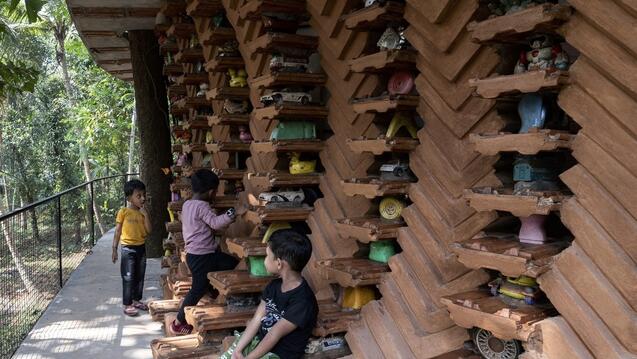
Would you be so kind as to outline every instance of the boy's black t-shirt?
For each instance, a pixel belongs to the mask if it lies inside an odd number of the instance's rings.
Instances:
[[[287,335],[280,339],[278,343],[272,348],[271,352],[278,355],[281,359],[300,358],[303,356],[307,343],[312,331],[315,326],[318,313],[318,305],[314,294],[312,290],[304,279],[299,286],[285,293],[281,291],[282,280],[280,278],[274,280],[267,285],[262,294],[262,299],[266,305],[266,314],[261,320],[261,326],[257,335],[259,339],[263,339],[269,330],[277,323],[279,319],[284,318],[297,326],[297,328]]]

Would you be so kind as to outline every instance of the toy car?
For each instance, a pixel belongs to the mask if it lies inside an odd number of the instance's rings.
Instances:
[[[381,165],[380,170],[381,175],[380,176],[381,180],[404,181],[411,181],[415,179],[415,178],[409,167],[407,163],[403,163],[399,161],[396,162],[388,163]]]
[[[303,73],[307,71],[307,59],[286,57],[281,55],[275,55],[271,58],[269,66],[271,71],[278,72],[284,72]]]
[[[305,198],[303,191],[299,190],[280,190],[276,192],[262,192],[258,197],[260,201],[266,202],[266,204],[279,203],[290,203],[295,205],[300,206]]]
[[[305,105],[309,103],[312,99],[311,94],[307,92],[295,89],[289,88],[285,88],[279,91],[275,91],[268,95],[261,96],[260,100],[266,107],[274,103],[279,104],[283,104],[284,102],[299,103]]]
[[[392,27],[388,27],[378,40],[377,45],[381,51],[394,50],[398,50],[407,47],[407,41],[403,34],[404,29],[400,28],[396,29]]]
[[[227,99],[224,102],[224,110],[229,114],[239,114],[246,113],[248,110],[248,105],[247,101],[235,101]]]

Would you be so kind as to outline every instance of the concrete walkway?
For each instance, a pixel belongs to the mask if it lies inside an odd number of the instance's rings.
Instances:
[[[114,231],[112,229],[100,239],[93,250],[93,254],[87,257],[72,274],[64,287],[57,295],[14,355],[13,359],[84,358],[96,359],[143,358],[152,358],[149,341],[163,336],[160,323],[153,322],[148,312],[133,318],[124,315],[122,311],[122,283],[119,271],[119,261],[116,265],[111,262],[111,248]],[[159,284],[160,270],[160,259],[148,259],[144,295],[145,302],[162,296]]]

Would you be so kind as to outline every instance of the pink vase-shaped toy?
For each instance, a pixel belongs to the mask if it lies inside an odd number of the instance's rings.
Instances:
[[[546,219],[546,215],[532,215],[528,217],[519,217],[522,223],[519,234],[519,239],[521,243],[534,244],[542,244],[546,242],[546,232],[543,225]]]

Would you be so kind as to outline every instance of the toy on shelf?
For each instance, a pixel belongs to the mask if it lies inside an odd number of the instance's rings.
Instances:
[[[408,47],[408,43],[406,39],[403,34],[404,28],[400,27],[396,28],[389,26],[384,32],[381,36],[377,43],[377,45],[381,51],[396,50],[404,49]]]
[[[309,356],[314,355],[318,356],[321,355],[327,355],[333,351],[340,350],[347,348],[347,344],[345,339],[342,335],[340,336],[334,336],[312,339],[308,343],[305,350],[305,354]]]
[[[286,102],[291,103],[295,103],[299,104],[306,105],[312,101],[312,97],[310,93],[300,89],[292,88],[284,88],[278,91],[273,91],[272,93],[260,97],[260,102],[264,104],[264,106],[268,106],[274,103],[274,104],[281,105]]]
[[[401,112],[396,112],[392,118],[385,135],[386,138],[391,138],[395,137],[397,133],[402,127],[406,128],[412,138],[417,139],[417,129],[411,117]]]
[[[239,126],[238,131],[239,129],[239,136],[240,140],[244,143],[251,143],[253,140],[253,138],[249,130],[246,126]]]
[[[546,232],[544,227],[544,223],[547,217],[546,215],[535,214],[527,217],[519,217],[521,222],[521,226],[518,237],[521,243],[534,244],[543,244],[547,242]]]
[[[243,88],[247,86],[247,74],[245,70],[243,69],[235,69],[231,68],[227,70],[230,77],[229,84],[230,87],[237,88]]]
[[[390,95],[406,95],[410,93],[414,87],[414,77],[410,72],[406,71],[396,71],[389,79],[387,88]]]
[[[382,199],[379,206],[379,210],[381,217],[387,220],[394,220],[400,218],[402,210],[405,206],[405,202],[395,197],[386,197]]]
[[[547,3],[549,0],[490,0],[487,6],[493,15],[496,16],[508,15],[540,4]]]
[[[390,257],[396,253],[393,240],[381,240],[379,241],[375,241],[370,244],[370,250],[368,258],[374,261],[383,263],[387,263]]]
[[[280,140],[303,139],[312,139],[316,138],[316,127],[314,123],[306,121],[286,121],[284,122],[279,122],[276,127],[272,132],[270,136],[270,140]]]
[[[205,97],[206,91],[208,91],[208,84],[206,83],[201,83],[199,86],[199,90],[196,94],[197,97]]]
[[[559,191],[559,186],[557,183],[557,178],[558,172],[556,163],[547,159],[538,158],[537,156],[530,156],[522,155],[517,157],[514,163],[513,179],[515,182],[513,195],[527,195],[533,192],[548,191]]]
[[[317,161],[315,160],[300,160],[300,153],[294,152],[290,154],[289,170],[290,174],[297,175],[305,174],[309,174],[315,172]]]
[[[239,51],[238,50],[238,42],[235,40],[231,40],[226,42],[222,45],[217,47],[217,55],[221,57],[239,57],[240,55]]]
[[[305,198],[305,193],[301,190],[280,190],[275,192],[263,192],[259,194],[258,199],[263,202],[265,202],[266,207],[278,208],[281,207],[301,207]]]
[[[223,106],[224,110],[229,114],[243,114],[248,112],[249,107],[248,102],[244,100],[242,101],[238,101],[227,99],[226,99]]]
[[[539,286],[535,279],[527,276],[520,276],[516,278],[510,277],[505,278],[500,277],[488,283],[492,295],[502,299],[504,302],[513,306],[528,305],[536,305],[542,299],[543,295],[539,288]]]
[[[361,308],[366,304],[371,301],[376,299],[374,290],[369,286],[358,286],[356,287],[348,287],[343,289],[341,301],[341,305],[343,308],[357,310]]]
[[[547,113],[547,109],[540,94],[536,93],[531,93],[523,96],[522,97],[518,105],[518,111],[521,121],[521,127],[518,133],[528,133],[531,128],[540,129],[544,127]]]
[[[380,179],[387,181],[412,181],[416,179],[409,167],[407,163],[396,161],[381,165],[380,170]]]
[[[288,222],[284,222],[276,221],[271,223],[270,223],[263,237],[262,242],[263,243],[267,243],[269,239],[273,233],[279,230],[286,229],[291,229],[292,227],[290,223]]]
[[[264,263],[265,259],[265,256],[249,256],[248,261],[249,271],[251,276],[262,277],[271,275],[267,270]]]
[[[514,68],[514,73],[519,74],[531,71],[546,70],[550,72],[560,70],[567,70],[569,66],[569,61],[568,56],[563,50],[559,44],[553,44],[553,40],[548,35],[542,35],[532,39],[530,43],[531,50],[527,51],[521,51],[519,59]]]
[[[308,65],[308,59],[299,58],[287,57],[283,55],[273,55],[270,61],[269,67],[271,71],[276,72],[304,73],[307,71]]]
[[[486,359],[513,359],[518,358],[522,351],[521,343],[517,340],[511,339],[506,340],[495,337],[490,331],[482,328],[474,327],[471,333],[472,340],[475,346],[475,350]]]

